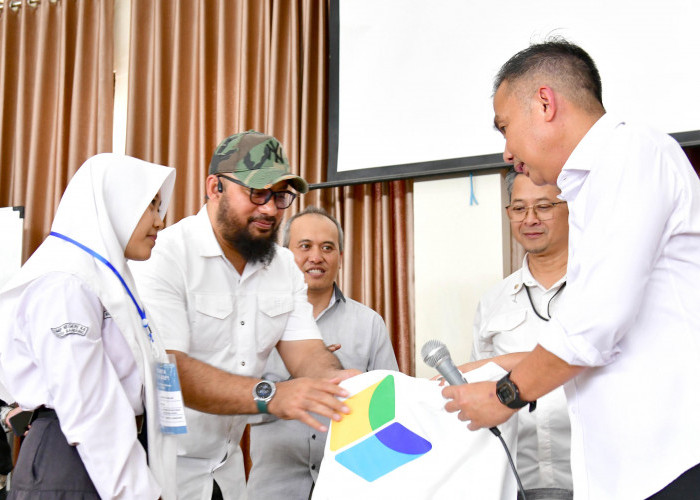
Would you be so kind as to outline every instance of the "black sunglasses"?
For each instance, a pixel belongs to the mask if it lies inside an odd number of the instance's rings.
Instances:
[[[221,174],[215,174],[220,178],[222,177],[231,182],[250,189],[250,200],[253,204],[260,205],[266,205],[273,196],[275,205],[279,209],[285,209],[289,207],[295,199],[297,195],[290,191],[284,190],[278,191],[274,191],[270,189],[257,189],[249,187],[237,179]]]

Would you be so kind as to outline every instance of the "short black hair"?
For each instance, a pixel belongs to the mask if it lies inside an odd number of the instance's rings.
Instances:
[[[342,228],[337,219],[331,215],[324,209],[313,205],[309,205],[302,211],[294,215],[286,221],[283,231],[283,246],[288,248],[290,241],[290,230],[293,221],[299,217],[309,214],[316,214],[327,218],[335,224],[338,234],[338,248],[340,253],[342,253],[344,248],[344,236]]]
[[[503,82],[515,83],[530,75],[539,74],[548,74],[552,79],[553,88],[563,94],[569,99],[585,109],[595,108],[599,106],[604,112],[602,97],[602,83],[596,64],[587,52],[577,45],[559,37],[551,37],[545,41],[534,44],[512,56],[500,69],[494,80],[493,91],[494,95]],[[591,97],[596,101],[597,105],[591,102]]]

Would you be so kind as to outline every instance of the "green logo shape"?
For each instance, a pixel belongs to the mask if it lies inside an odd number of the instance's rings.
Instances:
[[[375,430],[381,427],[391,421],[395,418],[395,391],[394,378],[391,376],[387,376],[379,384],[372,395],[368,410],[368,415],[371,429]]]

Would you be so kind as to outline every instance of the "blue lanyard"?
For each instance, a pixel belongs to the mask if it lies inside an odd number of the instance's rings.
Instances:
[[[128,286],[123,278],[116,268],[106,259],[90,248],[60,233],[52,231],[51,230],[50,235],[64,240],[74,245],[83,250],[97,259],[107,266],[118,278],[134,304],[142,321],[144,327],[151,342],[153,343],[154,341],[150,327],[144,310],[140,307]]]

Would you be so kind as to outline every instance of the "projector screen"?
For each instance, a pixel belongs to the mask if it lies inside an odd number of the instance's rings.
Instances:
[[[642,121],[674,136],[682,145],[700,144],[700,31],[700,3],[695,0],[562,0],[544,3],[527,0],[474,1],[458,0],[331,0],[329,99],[329,147],[328,184],[349,184],[501,167],[504,139],[493,129],[492,80],[502,64],[521,49],[555,34],[580,45],[595,59],[603,81],[603,102],[607,111],[629,120]]]

